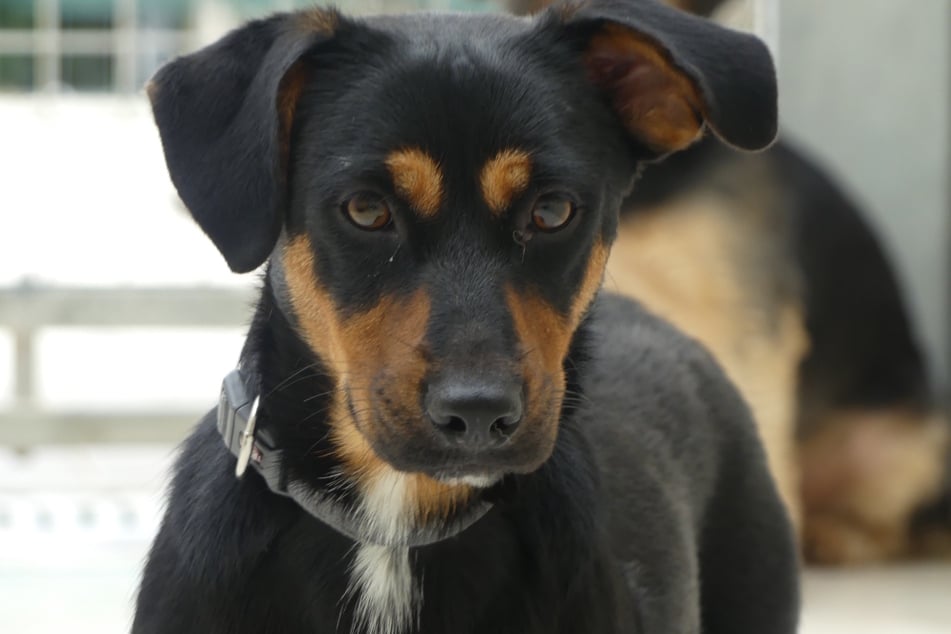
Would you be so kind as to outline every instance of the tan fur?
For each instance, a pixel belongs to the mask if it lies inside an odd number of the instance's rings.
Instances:
[[[552,377],[559,376],[574,332],[600,286],[607,257],[607,250],[599,241],[592,249],[586,271],[570,314],[566,317],[558,313],[556,309],[536,295],[519,293],[510,287],[506,291],[506,300],[520,344],[527,353],[526,358],[531,363],[539,363],[528,373],[539,373]]]
[[[521,150],[509,149],[500,152],[494,157],[486,162],[480,173],[480,184],[483,197],[494,216],[500,216],[508,209],[515,197],[522,193],[529,184],[532,171],[532,162],[529,154]]]
[[[406,148],[390,153],[387,157],[385,163],[389,171],[397,193],[413,206],[414,210],[424,218],[432,217],[437,214],[442,203],[443,191],[443,174],[437,162],[422,150],[418,148]]]
[[[808,347],[801,309],[794,305],[785,306],[779,313],[778,323],[769,323],[756,313],[756,304],[740,281],[735,252],[743,246],[736,244],[737,221],[732,209],[718,205],[706,198],[684,199],[676,205],[640,212],[623,223],[608,265],[605,287],[634,298],[703,343],[712,352],[750,405],[778,488],[794,522],[799,522],[798,480],[793,429],[798,365]]]
[[[298,16],[300,25],[306,29],[329,35],[333,34],[337,29],[339,21],[339,14],[335,9],[319,8],[315,8],[308,11],[301,12]]]
[[[293,121],[301,92],[304,86],[311,77],[306,64],[298,62],[290,68],[281,81],[278,93],[278,111],[280,130],[280,150],[282,165],[287,166],[290,155],[290,139]]]
[[[506,288],[506,300],[522,353],[522,375],[529,407],[524,416],[525,420],[536,420],[545,422],[545,429],[532,429],[538,440],[553,448],[556,426],[555,409],[563,397],[565,388],[565,376],[562,364],[568,351],[572,332],[569,322],[550,305],[539,297],[520,293],[511,288]]]
[[[412,494],[415,500],[417,511],[417,519],[424,524],[445,517],[451,513],[458,507],[466,503],[472,495],[473,491],[469,486],[461,485],[451,485],[440,482],[421,474],[415,474]]]
[[[586,270],[581,284],[576,295],[571,309],[570,320],[572,330],[576,329],[590,306],[597,292],[601,288],[608,259],[609,251],[599,239],[592,248],[588,261]]]
[[[897,410],[833,412],[815,428],[819,430],[804,440],[800,448],[800,462],[803,472],[802,494],[805,511],[804,547],[810,560],[830,564],[862,563],[889,559],[909,551],[908,519],[914,510],[938,494],[948,445],[948,431],[943,422],[935,418],[925,419],[916,412]]]
[[[350,477],[369,488],[383,473],[393,469],[373,451],[366,435],[374,433],[371,420],[361,417],[371,396],[368,387],[370,377],[381,372],[394,381],[387,384],[388,395],[401,411],[417,411],[418,383],[426,372],[425,354],[420,348],[428,319],[429,305],[427,296],[421,290],[406,301],[387,298],[363,313],[341,318],[332,299],[315,277],[312,244],[306,236],[295,236],[283,246],[282,265],[292,304],[306,341],[315,354],[326,363],[335,380],[335,394],[330,410],[331,438]],[[414,515],[421,521],[428,521],[445,515],[471,495],[471,489],[464,485],[446,485],[421,474],[413,474],[408,494]],[[343,397],[346,391],[350,392],[358,414],[356,421],[351,415]],[[399,324],[399,332],[393,332],[392,324]]]
[[[520,432],[534,434],[536,443],[549,449],[543,455],[548,456],[555,439],[557,424],[557,412],[565,392],[565,375],[563,365],[574,333],[600,287],[608,251],[600,241],[592,249],[585,274],[569,315],[563,315],[539,296],[518,292],[512,287],[506,288],[506,300],[522,352],[522,374],[530,410],[525,413],[525,419],[545,421],[545,425]]]
[[[678,151],[692,144],[701,137],[703,122],[703,101],[697,88],[684,72],[674,66],[659,46],[630,30],[617,25],[608,24],[592,38],[584,57],[593,81],[611,95],[613,105],[628,130],[650,148],[661,153]],[[619,79],[608,73],[598,72],[601,64],[629,63],[633,61],[637,67]]]
[[[154,80],[150,79],[145,85],[144,90],[145,88],[146,95],[151,103],[155,102],[158,95],[158,85]]]

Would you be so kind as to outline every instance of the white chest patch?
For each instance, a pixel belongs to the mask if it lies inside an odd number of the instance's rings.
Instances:
[[[357,548],[352,565],[348,595],[354,600],[354,614],[352,634],[402,634],[417,622],[421,600],[421,591],[413,575],[409,559],[409,547],[362,544]],[[409,506],[409,478],[395,471],[388,471],[378,477],[364,493],[362,505],[362,517],[374,533],[386,535],[395,541],[403,537],[412,529],[413,511]]]
[[[420,602],[419,589],[413,576],[409,560],[409,549],[405,547],[393,547],[365,544],[358,547],[351,572],[351,592],[356,596],[352,634],[400,634],[407,631],[417,620]]]

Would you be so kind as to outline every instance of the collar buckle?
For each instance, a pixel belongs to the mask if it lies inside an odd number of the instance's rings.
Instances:
[[[246,470],[250,460],[251,460],[255,442],[254,437],[258,408],[260,400],[260,395],[257,395],[252,403],[245,427],[238,438],[239,448],[236,465],[235,472],[236,477],[241,478]],[[261,458],[256,461],[260,462]]]
[[[251,398],[244,375],[237,369],[227,374],[222,383],[217,414],[217,428],[227,448],[236,458],[235,475],[240,479],[251,465],[264,479],[268,487],[276,493],[287,495],[286,473],[281,450],[277,449],[270,434],[267,429],[257,430],[257,423],[260,400],[260,394]]]

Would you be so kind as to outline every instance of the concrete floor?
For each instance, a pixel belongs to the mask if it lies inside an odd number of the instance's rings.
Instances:
[[[809,570],[804,578],[804,609],[801,632],[807,634],[951,634],[951,563],[926,563],[875,568],[853,571],[831,570]]]
[[[76,634],[127,631],[140,568],[160,515],[160,495],[172,450],[168,447],[46,450],[26,458],[0,451],[0,623],[4,632],[42,634],[67,631]],[[906,565],[850,571],[832,570],[808,570],[804,578],[804,609],[801,634],[951,634],[951,563]]]

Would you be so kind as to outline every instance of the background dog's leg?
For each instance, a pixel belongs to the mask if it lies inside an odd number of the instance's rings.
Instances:
[[[915,510],[938,494],[944,469],[944,458],[948,440],[946,427],[939,419],[923,417],[910,411],[866,409],[834,412],[816,428],[816,432],[803,439],[800,452],[803,471],[803,500],[805,509],[804,546],[807,557],[812,561],[829,564],[858,563],[884,560],[908,553],[911,548],[909,519]]]

